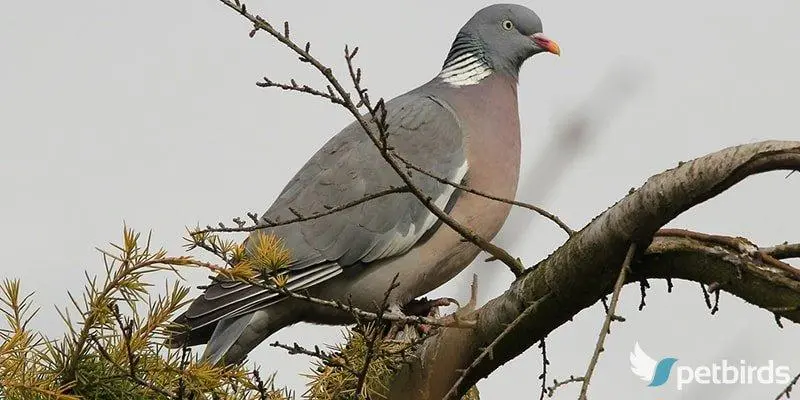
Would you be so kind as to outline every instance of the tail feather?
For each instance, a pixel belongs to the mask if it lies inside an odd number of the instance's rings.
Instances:
[[[169,335],[164,344],[170,348],[180,348],[184,346],[193,346],[208,343],[217,324],[216,323],[207,325],[200,328],[192,328],[191,324],[185,314],[181,314],[171,322],[171,326],[169,329]]]
[[[210,362],[215,365],[229,365],[238,363],[244,360],[249,352],[270,335],[283,328],[297,322],[301,319],[297,307],[292,307],[294,303],[285,301],[244,315],[223,319],[213,324],[207,324],[200,327],[192,327],[193,320],[182,314],[175,319],[169,336],[165,343],[168,347],[177,348],[184,346],[192,346],[207,343],[202,359]]]
[[[271,334],[283,327],[280,323],[276,325],[266,310],[259,310],[252,313],[237,317],[223,320],[218,323],[205,349],[202,359],[207,360],[215,365],[228,365],[238,363],[244,360],[249,352]]]

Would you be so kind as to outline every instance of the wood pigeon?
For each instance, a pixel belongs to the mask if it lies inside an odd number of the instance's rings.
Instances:
[[[517,97],[518,73],[524,61],[539,52],[561,53],[557,44],[543,35],[541,19],[527,7],[499,3],[479,10],[458,32],[439,74],[428,83],[386,102],[388,143],[401,158],[432,174],[502,198],[514,198],[518,183],[520,160],[520,130]],[[435,217],[412,193],[393,193],[336,213],[308,221],[253,231],[246,245],[251,252],[254,235],[273,234],[282,239],[292,258],[286,270],[286,288],[323,299],[336,300],[367,310],[376,310],[396,274],[399,286],[391,292],[388,299],[393,311],[447,282],[471,263],[481,251]],[[352,313],[284,296],[243,282],[216,282],[210,285],[175,322],[190,329],[172,337],[168,344],[175,347],[208,343],[203,358],[219,366],[241,362],[252,349],[276,331],[301,321],[320,324],[353,324]],[[308,216],[404,184],[355,121],[329,140],[296,174],[262,217],[263,222],[295,219],[295,212]],[[504,223],[511,206],[459,190],[419,173],[411,173],[413,183],[451,217],[488,241],[493,238]]]

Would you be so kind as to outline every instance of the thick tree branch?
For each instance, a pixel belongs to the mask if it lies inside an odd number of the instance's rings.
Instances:
[[[460,377],[459,371],[470,365],[482,351],[482,347],[502,334],[503,338],[493,346],[493,357],[485,358],[462,379],[457,392],[462,394],[479,380],[522,352],[609,292],[630,243],[636,243],[648,252],[637,259],[631,279],[674,277],[702,282],[720,282],[722,289],[790,320],[800,323],[800,282],[790,278],[787,272],[772,266],[754,253],[726,247],[716,243],[692,247],[698,240],[679,237],[663,237],[650,244],[657,230],[682,212],[719,194],[750,175],[773,170],[800,168],[800,142],[768,141],[729,148],[686,163],[651,178],[639,189],[634,191],[596,218],[551,255],[513,283],[508,290],[476,311],[477,329],[466,331],[447,328],[420,348],[419,361],[411,364],[398,374],[391,391],[391,399],[440,399]],[[533,303],[538,303],[536,309],[518,321],[514,321]],[[504,329],[513,323],[512,332],[503,334]]]

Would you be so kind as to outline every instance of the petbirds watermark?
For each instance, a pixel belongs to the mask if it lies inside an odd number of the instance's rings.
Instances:
[[[743,359],[735,362],[723,359],[710,365],[689,366],[685,365],[677,365],[675,379],[677,390],[682,390],[686,385],[695,383],[703,385],[712,384],[726,385],[737,384],[788,384],[792,378],[789,367],[784,365],[775,365],[774,361],[770,360],[764,365],[752,365]],[[678,358],[668,357],[663,358],[657,362],[643,351],[637,341],[630,355],[631,371],[651,387],[661,386],[668,382],[673,368],[678,362]]]

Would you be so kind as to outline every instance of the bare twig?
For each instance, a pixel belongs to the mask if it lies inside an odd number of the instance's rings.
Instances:
[[[363,365],[361,370],[357,375],[357,383],[355,393],[356,397],[360,398],[369,370],[370,365],[376,352],[375,349],[383,330],[381,324],[383,316],[389,308],[389,298],[391,294],[399,285],[398,281],[399,277],[399,272],[393,278],[385,293],[377,313],[379,318],[375,321],[376,325],[372,326],[372,329],[364,329],[366,344],[366,352]],[[369,337],[366,337],[368,330],[370,334]]]
[[[265,384],[263,380],[260,375],[259,369],[255,369],[252,371],[253,379],[256,384],[256,388],[259,394],[259,400],[268,400],[266,388]]]
[[[286,84],[272,81],[266,77],[263,77],[263,82],[256,82],[257,86],[265,88],[275,88],[307,94],[324,98],[331,101],[332,103],[342,105],[343,103],[341,99],[329,90],[328,92],[322,92],[306,85],[298,85],[294,79],[291,80],[290,84]]]
[[[537,309],[538,305],[550,298],[551,293],[548,293],[531,304],[523,311],[519,315],[514,321],[507,325],[503,331],[490,343],[486,347],[482,348],[481,352],[466,369],[460,371],[460,376],[452,386],[443,398],[444,400],[455,399],[465,378],[473,368],[476,368],[486,357],[493,358],[493,347],[500,343],[505,336],[512,332],[515,327],[529,315],[533,313]]]
[[[712,309],[712,306],[709,293],[704,283],[700,282],[700,286],[702,291],[705,303],[708,309]]]
[[[191,350],[188,346],[189,340],[189,332],[187,332],[187,337],[182,347],[181,352],[181,357],[179,367],[180,376],[179,378],[177,391],[176,398],[180,400],[184,398],[186,390],[186,386],[184,378],[187,366],[189,365]]]
[[[781,314],[780,316],[777,312],[775,313],[774,314],[774,320],[777,326],[782,329],[784,328],[784,326],[781,321]]]
[[[779,400],[785,396],[788,400],[790,398],[790,394],[794,387],[798,382],[799,379],[800,381],[800,373],[798,373],[781,392],[776,396],[775,400]]]
[[[569,235],[572,235],[576,232],[571,228],[557,216],[547,211],[540,207],[527,203],[495,196],[469,187],[465,185],[451,181],[436,175],[406,160],[395,153],[393,155],[403,162],[409,168],[419,172],[441,183],[446,184],[461,190],[495,201],[524,208],[531,210],[552,221]]]
[[[597,363],[599,359],[600,353],[604,350],[603,346],[611,324],[612,318],[615,312],[621,290],[625,283],[636,248],[636,244],[632,243],[629,248],[617,279],[614,286],[614,289],[609,307],[609,311],[606,315],[601,331],[600,331],[597,343],[582,383],[579,400],[586,400],[589,384]]]
[[[718,243],[719,245],[733,248],[751,256],[757,257],[769,265],[792,275],[795,279],[800,280],[800,270],[780,260],[779,258],[790,258],[791,254],[795,254],[799,249],[794,248],[795,245],[788,245],[778,246],[768,249],[761,249],[751,242],[743,238],[708,234],[681,229],[660,229],[655,236],[670,236],[691,238]],[[782,257],[774,257],[773,254],[777,251]]]
[[[373,321],[376,320],[414,325],[428,325],[441,327],[462,328],[471,328],[475,325],[467,321],[440,319],[423,316],[411,315],[404,315],[401,313],[385,313],[380,316],[376,313],[366,311],[351,305],[346,305],[339,301],[322,299],[310,296],[306,293],[298,293],[276,285],[266,283],[260,280],[240,278],[233,280],[222,279],[218,277],[210,277],[215,281],[237,281],[262,288],[288,297],[301,300],[315,304],[333,308],[348,312],[359,318]],[[209,263],[192,260],[193,265],[208,269],[213,272],[224,274],[228,269]]]
[[[713,292],[715,297],[714,296],[714,301],[713,305],[711,309],[711,314],[714,315],[719,311],[719,304],[720,292],[721,291],[717,290]]]
[[[640,280],[640,294],[641,298],[639,306],[639,311],[643,310],[643,309],[646,305],[646,290],[650,288],[649,282],[645,279],[641,279],[643,280]]]
[[[553,379],[553,386],[547,387],[547,393],[548,397],[553,397],[554,393],[559,387],[564,386],[571,383],[583,382],[585,378],[581,376],[582,377],[576,377],[572,375],[568,379],[561,381]]]
[[[546,347],[546,337],[541,339],[538,346],[541,350],[542,358],[542,372],[539,377],[541,381],[541,391],[540,395],[539,400],[543,400],[546,392],[547,392],[546,386],[547,374],[547,368],[550,363],[547,356]]]
[[[212,241],[198,240],[192,237],[190,232],[190,238],[185,238],[189,243],[185,245],[187,251],[191,251],[195,248],[200,248],[216,256],[228,266],[233,267],[235,264],[227,255],[224,251],[217,246]]]
[[[128,371],[131,377],[135,377],[139,358],[133,353],[131,345],[133,328],[133,320],[129,319],[125,320],[120,312],[117,304],[113,304],[111,308],[114,317],[120,330],[128,362]]]
[[[322,350],[317,346],[315,345],[313,350],[306,349],[295,342],[292,346],[286,345],[277,341],[269,345],[273,347],[281,348],[287,350],[290,355],[300,354],[310,356],[318,359],[329,365],[336,367],[339,367],[349,372],[355,376],[358,376],[358,372],[353,367],[327,352]]]
[[[307,294],[299,293],[280,287],[251,279],[247,280],[242,280],[243,282],[293,298],[298,299],[319,305],[330,307],[349,312],[360,318],[375,321],[379,320],[383,321],[417,325],[419,324],[446,327],[471,328],[468,324],[457,324],[443,322],[438,319],[428,317],[420,316],[403,315],[399,313],[384,313],[381,315],[360,309],[351,305],[346,305],[338,301],[318,299]]]
[[[743,238],[710,234],[683,229],[667,228],[661,228],[655,234],[655,236],[676,237],[682,237],[695,239],[717,244],[723,246],[745,253],[751,254],[758,251],[758,247],[749,241]]]
[[[770,247],[761,249],[762,252],[771,256],[777,259],[800,258],[800,243],[786,243]]]
[[[330,215],[359,205],[366,202],[392,194],[399,193],[409,193],[408,187],[393,187],[388,189],[366,195],[356,200],[337,206],[329,207],[325,212],[319,212],[306,216],[298,216],[295,218],[284,221],[263,221],[253,225],[247,226],[227,227],[223,226],[218,228],[208,227],[205,229],[195,231],[194,234],[215,233],[250,232],[265,228],[269,228],[309,221]],[[295,215],[298,214],[295,209]]]

